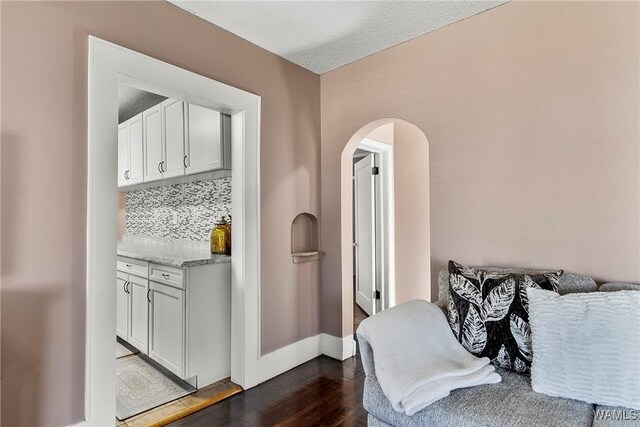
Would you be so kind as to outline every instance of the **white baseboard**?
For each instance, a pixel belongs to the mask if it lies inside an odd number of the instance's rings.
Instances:
[[[321,333],[301,340],[262,356],[259,362],[260,369],[259,382],[261,383],[277,376],[322,354]]]
[[[323,354],[341,361],[346,359],[355,355],[355,341],[352,335],[341,338],[332,335],[321,333],[322,351]]]
[[[260,358],[259,381],[261,383],[275,377],[308,361],[323,354],[341,361],[346,359],[355,355],[355,343],[353,336],[349,336],[341,338],[323,333],[309,337],[264,355]]]

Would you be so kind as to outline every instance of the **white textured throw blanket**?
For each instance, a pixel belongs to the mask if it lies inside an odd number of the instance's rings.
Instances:
[[[472,355],[457,342],[443,313],[436,305],[422,300],[415,300],[381,312],[363,321],[357,331],[362,361],[369,376],[372,365],[382,390],[396,411],[412,415],[434,402],[449,395],[451,390],[485,384],[501,382],[501,378],[495,371],[488,358],[479,358]]]

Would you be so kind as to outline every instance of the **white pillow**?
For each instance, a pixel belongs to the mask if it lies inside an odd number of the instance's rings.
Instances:
[[[599,292],[561,295],[551,291],[528,288],[529,310],[533,357],[531,372],[531,383],[534,391],[554,396],[570,398],[603,405],[621,406],[640,410],[640,291]]]

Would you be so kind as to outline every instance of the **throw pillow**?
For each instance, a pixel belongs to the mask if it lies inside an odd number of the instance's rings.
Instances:
[[[489,357],[494,365],[518,372],[525,373],[529,371],[532,359],[531,340],[528,318],[529,305],[526,289],[531,287],[541,289],[557,291],[559,278],[563,274],[562,270],[554,272],[547,272],[536,274],[517,274],[491,271],[463,266],[453,261],[449,261],[449,285],[448,320],[454,334],[460,343],[470,352],[479,357]]]
[[[554,396],[576,399],[596,404],[618,406],[640,410],[640,334],[638,330],[640,323],[640,291],[600,292],[560,296],[554,293],[536,289],[529,289],[530,317],[533,342],[533,362],[531,370],[531,383],[534,391]]]

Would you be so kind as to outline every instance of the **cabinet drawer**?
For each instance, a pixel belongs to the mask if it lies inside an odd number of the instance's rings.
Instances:
[[[145,278],[148,278],[148,262],[129,258],[119,257],[117,259],[117,270]]]
[[[176,268],[162,265],[154,264],[150,264],[150,279],[160,283],[166,284],[181,289],[185,289],[185,273],[183,269]]]

